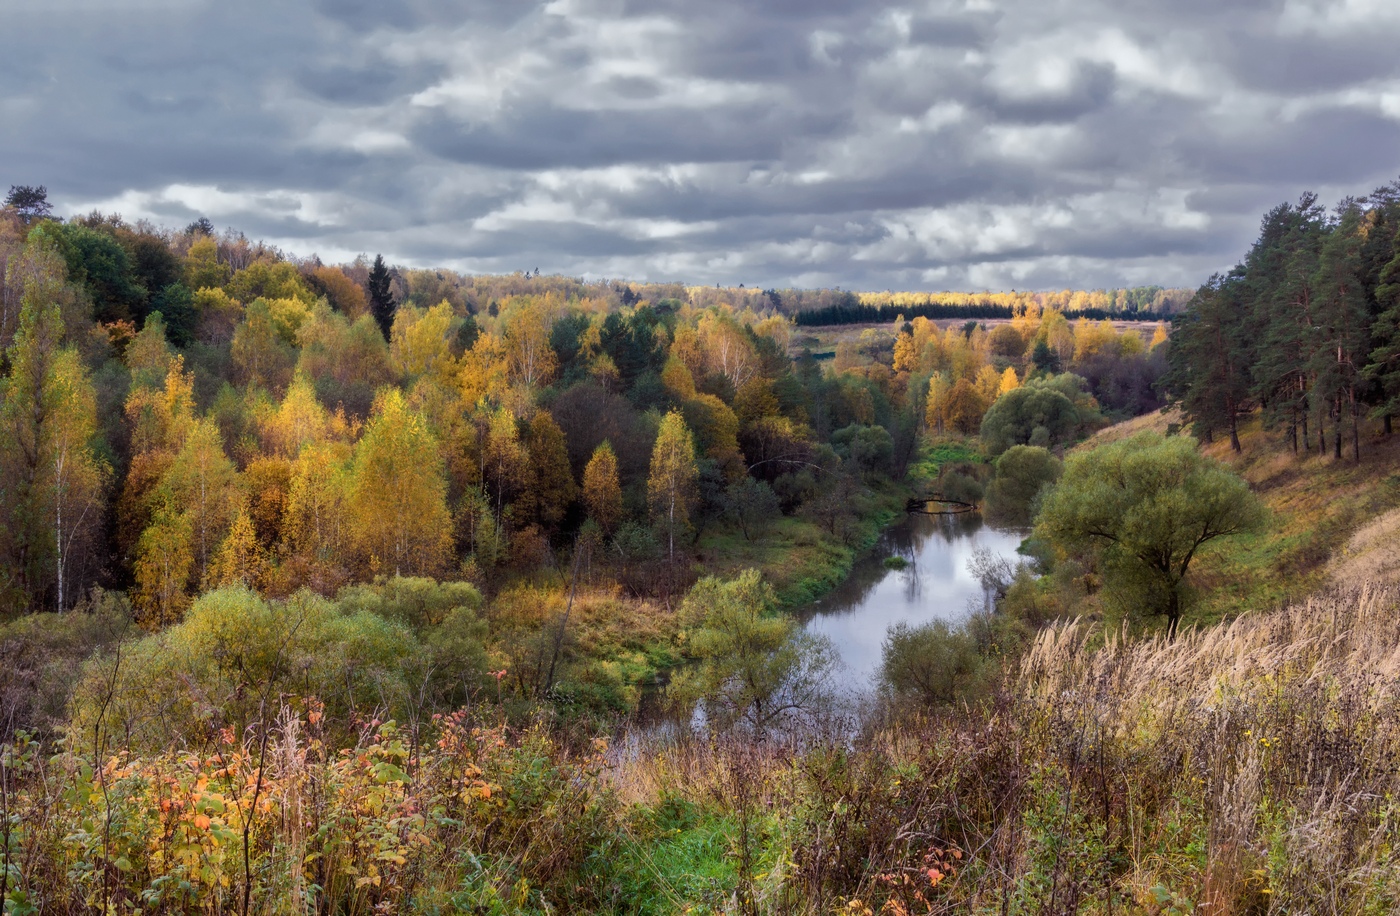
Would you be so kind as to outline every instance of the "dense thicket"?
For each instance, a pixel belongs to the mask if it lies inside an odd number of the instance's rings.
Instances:
[[[1263,218],[1260,236],[1242,262],[1226,274],[1212,277],[1197,292],[1189,308],[1174,320],[1170,381],[1171,393],[1204,439],[1227,434],[1237,452],[1239,419],[1258,408],[1269,428],[1280,430],[1293,452],[1313,450],[1341,458],[1346,447],[1359,459],[1364,418],[1381,419],[1387,432],[1400,402],[1400,250],[1400,182],[1358,198],[1346,198],[1329,214],[1312,194],[1274,208]]]

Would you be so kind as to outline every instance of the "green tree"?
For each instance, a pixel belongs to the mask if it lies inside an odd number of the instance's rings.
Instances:
[[[775,593],[756,570],[749,569],[730,582],[709,576],[699,581],[687,595],[678,613],[688,629],[688,653],[700,663],[679,673],[669,689],[674,702],[687,709],[701,703],[711,724],[723,728],[742,722],[761,730],[812,710],[825,698],[826,679],[837,663],[831,643],[806,633],[791,618],[777,614]]]
[[[94,317],[102,322],[125,319],[140,322],[145,316],[148,291],[137,281],[129,252],[110,234],[78,223],[45,224],[44,231],[51,232],[67,265],[69,280],[87,289],[94,303]]]
[[[48,202],[46,186],[18,186],[12,185],[3,204],[4,208],[14,210],[26,224],[34,220],[46,218],[52,213],[52,205]]]
[[[390,339],[395,316],[396,306],[391,286],[391,276],[382,256],[377,254],[367,280],[367,288],[370,310],[386,341]]]
[[[1258,333],[1248,307],[1248,291],[1243,282],[1242,268],[1237,268],[1226,276],[1214,275],[1197,292],[1188,309],[1173,320],[1167,384],[1173,399],[1191,420],[1196,431],[1209,442],[1215,429],[1228,429],[1232,448],[1239,453],[1238,420],[1249,409],[1252,384],[1253,345]]]
[[[999,455],[1013,446],[1031,444],[1040,446],[1063,445],[1072,440],[1083,419],[1073,400],[1056,381],[1066,376],[1033,377],[1024,385],[1007,392],[996,399],[982,419],[980,433],[983,445],[991,455]]]
[[[1400,253],[1382,268],[1375,294],[1380,311],[1372,329],[1374,346],[1365,370],[1367,378],[1377,383],[1381,390],[1380,404],[1374,409],[1376,414],[1389,418],[1400,412]],[[1396,235],[1396,250],[1400,252],[1400,233]]]
[[[1167,616],[1169,633],[1174,636],[1181,616],[1184,585],[1191,563],[1201,548],[1212,541],[1250,530],[1262,521],[1263,509],[1244,481],[1221,463],[1200,453],[1193,439],[1145,433],[1068,457],[1060,483],[1047,496],[1037,520],[1037,534],[1067,552],[1087,550],[1098,556],[1111,585],[1146,598],[1152,609]]]
[[[1062,463],[1045,448],[1026,445],[1016,445],[1001,454],[995,462],[995,476],[988,487],[986,495],[986,507],[988,514],[1010,524],[1028,524],[1032,521],[1035,501],[1044,488],[1054,484],[1059,478],[1063,469]]]
[[[730,485],[725,491],[723,501],[725,514],[742,532],[746,540],[752,540],[754,536],[762,533],[781,513],[780,503],[772,487],[767,483],[746,475],[739,481]]]
[[[1366,291],[1358,274],[1363,237],[1363,212],[1358,201],[1346,200],[1339,209],[1337,223],[1327,235],[1319,254],[1316,286],[1318,295],[1316,327],[1319,333],[1310,364],[1316,379],[1311,393],[1317,409],[1330,414],[1334,422],[1334,458],[1341,459],[1343,431],[1347,418],[1351,421],[1351,441],[1354,460],[1359,461],[1362,371],[1370,358],[1369,332],[1370,320]]]
[[[662,421],[653,450],[648,481],[648,495],[653,519],[663,526],[667,534],[669,559],[674,561],[676,533],[689,529],[691,510],[696,499],[698,474],[693,440],[681,414],[673,409]]]
[[[882,660],[879,676],[880,682],[897,696],[914,698],[929,706],[946,705],[973,694],[984,684],[984,660],[980,657],[975,636],[965,628],[952,628],[945,621],[935,620],[915,627],[902,622],[890,628],[882,645]]]

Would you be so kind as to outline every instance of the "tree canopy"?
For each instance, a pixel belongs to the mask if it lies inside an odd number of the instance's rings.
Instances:
[[[1066,552],[1088,551],[1101,562],[1110,583],[1156,612],[1167,615],[1169,631],[1174,634],[1180,619],[1186,580],[1193,559],[1204,546],[1216,540],[1251,530],[1263,520],[1262,506],[1240,477],[1216,460],[1201,454],[1193,439],[1146,433],[1071,455],[1066,461],[1062,478],[1046,498],[1036,522],[1036,533]]]

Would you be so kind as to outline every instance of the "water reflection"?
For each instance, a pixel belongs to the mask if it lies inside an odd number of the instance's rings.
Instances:
[[[819,603],[803,621],[808,631],[829,637],[840,654],[852,687],[867,687],[881,660],[881,646],[889,626],[902,622],[915,625],[938,619],[954,622],[962,620],[975,608],[986,606],[989,597],[967,567],[975,548],[986,548],[999,555],[1013,558],[1024,532],[987,527],[977,512],[955,515],[912,514],[885,531],[875,551],[857,563],[848,579]],[[901,571],[885,567],[885,557],[900,556],[910,565]]]

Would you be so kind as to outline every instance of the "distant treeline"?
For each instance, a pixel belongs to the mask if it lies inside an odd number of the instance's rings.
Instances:
[[[861,293],[822,290],[817,294],[804,291],[767,291],[772,307],[792,315],[799,326],[811,326],[890,322],[899,318],[958,319],[977,320],[1014,318],[1026,314],[1037,315],[1046,310],[1055,310],[1072,319],[1161,320],[1179,312],[1190,299],[1193,291],[1152,286],[1117,290],[987,293]]]

